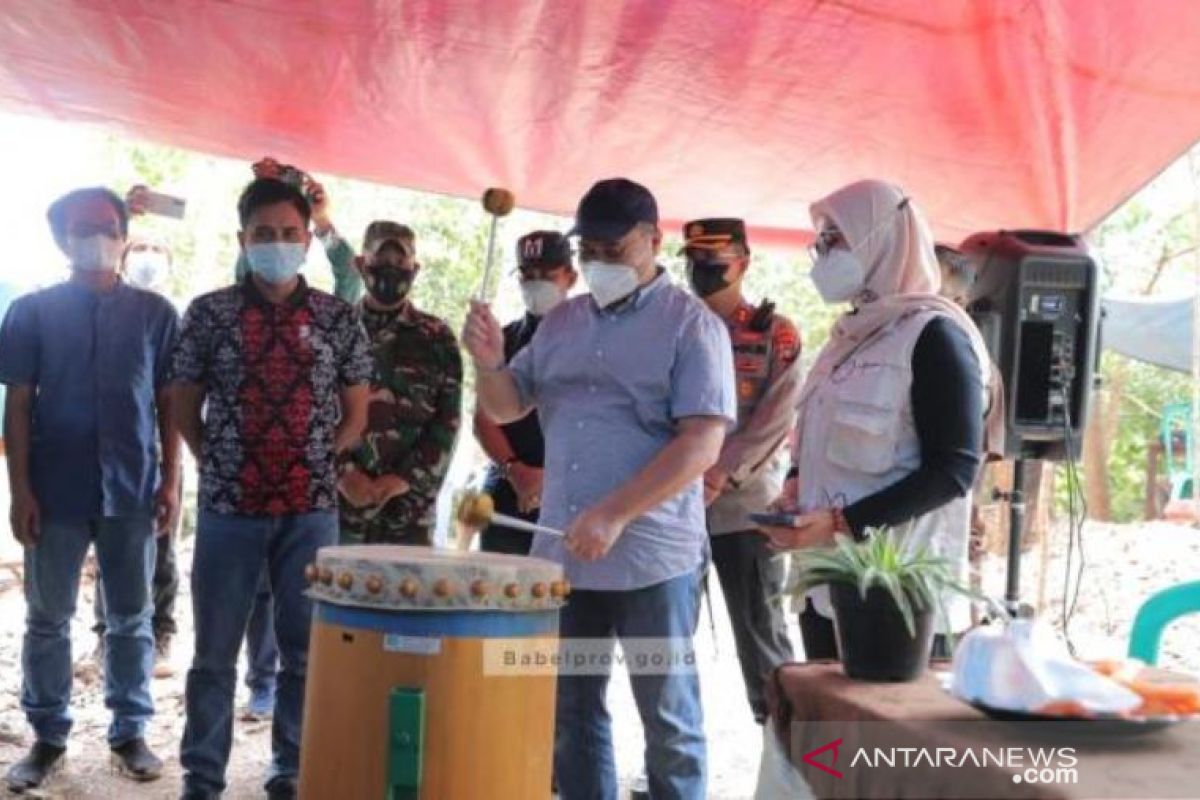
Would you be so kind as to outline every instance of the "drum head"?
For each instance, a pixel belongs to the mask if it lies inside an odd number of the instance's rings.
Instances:
[[[318,600],[344,605],[401,610],[472,610],[542,611],[560,607],[570,590],[563,578],[561,565],[542,559],[504,554],[394,545],[353,545],[321,548],[315,562],[306,569],[311,596]]]

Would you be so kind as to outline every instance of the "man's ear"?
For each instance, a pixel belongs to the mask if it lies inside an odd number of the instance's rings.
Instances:
[[[656,256],[660,253],[663,238],[663,234],[661,230],[658,226],[655,226],[651,240],[653,252]]]
[[[245,232],[240,229],[237,233],[237,238],[239,247],[243,252],[246,249]]]
[[[353,256],[353,265],[359,273],[365,275],[366,259],[360,254]]]
[[[748,272],[750,263],[750,257],[747,253],[739,259],[739,265],[736,279],[740,280],[744,278]]]

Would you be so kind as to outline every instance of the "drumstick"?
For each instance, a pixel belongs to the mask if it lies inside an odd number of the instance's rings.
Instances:
[[[515,205],[515,197],[511,191],[497,187],[493,187],[486,190],[482,198],[482,205],[491,217],[489,229],[489,235],[483,276],[476,297],[477,302],[486,302],[489,284],[494,261],[496,232],[499,218],[510,213]]]
[[[455,513],[457,528],[456,541],[458,549],[462,551],[469,550],[477,533],[489,524],[495,523],[522,530],[558,536],[565,536],[562,531],[526,521],[522,519],[495,512],[493,498],[488,494],[470,491],[463,494]]]
[[[540,533],[557,536],[566,536],[563,531],[553,528],[536,524],[500,513],[492,513],[492,522],[509,527],[536,533]]]

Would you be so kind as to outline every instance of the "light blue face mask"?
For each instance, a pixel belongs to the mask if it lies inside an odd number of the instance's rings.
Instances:
[[[305,260],[307,248],[303,243],[278,243],[252,244],[245,248],[246,256],[250,269],[264,281],[273,284],[286,283],[297,275]]]

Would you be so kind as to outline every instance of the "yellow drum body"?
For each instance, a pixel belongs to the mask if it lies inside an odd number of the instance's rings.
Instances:
[[[550,792],[556,675],[552,665],[522,670],[519,657],[555,652],[559,609],[567,592],[558,564],[530,558],[406,547],[361,546],[323,548],[310,574],[316,607],[310,648],[302,746],[300,794],[305,800],[547,798]]]

